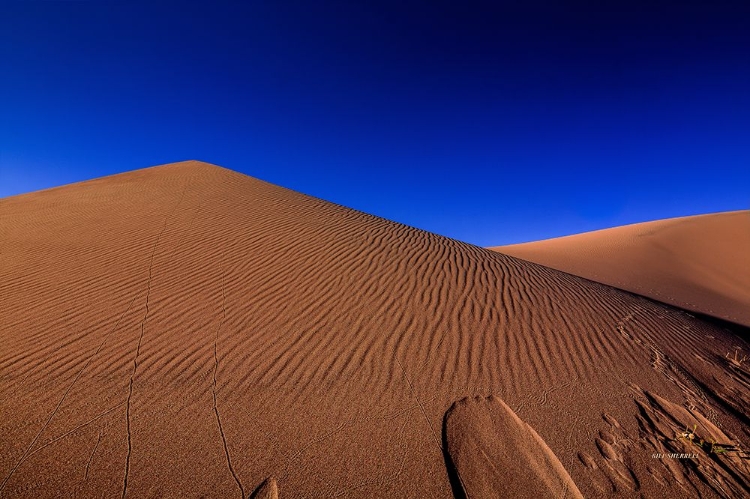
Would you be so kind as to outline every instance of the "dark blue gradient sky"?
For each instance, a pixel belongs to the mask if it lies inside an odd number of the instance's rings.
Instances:
[[[479,245],[506,244],[667,217],[749,208],[750,192],[750,1],[549,2],[528,0],[508,2],[280,2],[195,3],[23,2],[0,4],[0,197],[188,158],[204,160],[337,203]]]

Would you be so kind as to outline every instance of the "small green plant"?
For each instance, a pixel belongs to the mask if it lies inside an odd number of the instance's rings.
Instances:
[[[697,427],[695,423],[692,429],[687,426],[685,430],[679,436],[680,439],[685,439],[688,443],[695,444],[698,440],[701,447],[703,443],[703,439],[698,439],[697,435],[696,435],[695,431]]]
[[[686,430],[679,434],[678,438],[682,440],[683,439],[693,445],[696,445],[709,454],[713,454],[720,455],[732,450],[738,450],[735,446],[731,445],[717,443],[713,438],[709,441],[699,437],[696,433],[697,424],[694,424],[692,428],[686,426]]]
[[[739,353],[740,349],[739,347],[735,347],[734,355],[732,357],[728,352],[725,356],[732,364],[738,367],[743,367],[743,363],[748,360],[748,356],[744,355],[740,357]]]

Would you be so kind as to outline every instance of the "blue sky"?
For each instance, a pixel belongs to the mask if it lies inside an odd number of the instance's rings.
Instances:
[[[201,2],[7,2],[0,5],[0,188],[2,197],[173,161],[199,159],[360,210],[479,245],[509,244],[648,220],[750,207],[750,5],[747,1],[549,2],[535,0],[506,2]]]

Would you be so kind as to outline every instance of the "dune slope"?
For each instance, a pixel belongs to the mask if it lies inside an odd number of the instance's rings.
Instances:
[[[549,468],[553,454],[585,497],[662,496],[671,489],[679,497],[729,497],[749,490],[746,460],[738,458],[747,446],[750,376],[745,363],[726,360],[726,351],[749,352],[742,330],[708,323],[662,304],[554,270],[341,207],[205,163],[185,161],[0,200],[0,496],[241,497],[452,497],[455,492],[441,431],[447,410],[465,397],[497,396],[548,448],[536,464],[544,476],[560,472]],[[731,452],[718,455],[698,446],[695,459],[653,458],[653,454],[686,445],[677,435],[695,420],[712,426],[694,433],[718,436]],[[461,463],[477,470],[470,454]]]
[[[542,241],[491,248],[497,251],[645,296],[686,309],[750,327],[750,210],[670,219],[630,225]]]

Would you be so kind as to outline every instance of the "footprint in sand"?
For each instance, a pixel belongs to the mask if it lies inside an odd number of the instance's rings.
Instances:
[[[454,490],[458,496],[464,495],[473,499],[482,498],[509,497],[519,498],[562,497],[583,498],[581,493],[559,460],[534,429],[522,420],[497,396],[466,398],[454,403],[445,415],[443,429],[444,446],[449,474],[455,479]]]

